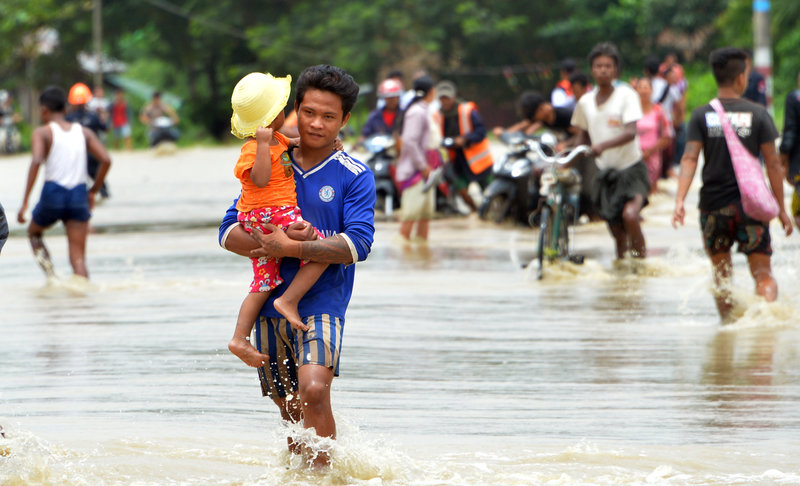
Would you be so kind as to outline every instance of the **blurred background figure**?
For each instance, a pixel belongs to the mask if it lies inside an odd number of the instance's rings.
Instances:
[[[562,61],[560,71],[560,79],[551,93],[550,101],[553,106],[559,108],[567,108],[571,110],[575,107],[576,99],[571,84],[570,77],[575,71],[576,65],[574,60],[569,58]]]
[[[13,103],[13,98],[7,90],[0,90],[0,153],[5,153],[10,154],[19,151],[21,146],[21,135],[17,127],[17,123],[21,122],[21,117],[14,108]]]
[[[450,141],[447,147],[448,157],[448,162],[452,164],[453,174],[453,188],[473,213],[477,211],[477,205],[470,195],[468,190],[470,183],[477,182],[483,191],[491,180],[493,162],[487,137],[487,130],[475,103],[471,102],[458,101],[456,86],[452,81],[444,80],[435,86],[436,94],[441,104],[440,113],[442,132],[446,141]]]
[[[752,49],[743,49],[747,55],[747,68],[749,72],[747,80],[747,86],[742,97],[746,99],[750,100],[763,106],[767,106],[767,87],[766,80],[763,75],[753,68],[753,53]]]
[[[126,150],[132,150],[132,129],[131,125],[132,111],[126,98],[123,88],[118,88],[115,93],[115,97],[110,108],[111,123],[114,136],[114,147],[119,149],[121,140]]]
[[[794,189],[791,207],[791,212],[795,225],[800,229],[800,74],[797,78],[797,88],[787,94],[785,102],[784,124],[780,147],[780,158],[785,170],[786,179]]]
[[[579,72],[575,72],[570,77],[570,82],[573,93],[575,99],[575,103],[577,103],[583,95],[591,89],[591,85],[589,77],[585,73]]]
[[[379,99],[383,101],[382,107],[377,108],[370,113],[358,139],[357,146],[362,146],[363,142],[370,137],[381,134],[386,135],[390,135],[394,133],[398,127],[396,125],[400,111],[400,103],[401,97],[404,93],[404,89],[402,83],[394,78],[386,78],[379,86],[378,93]]]
[[[92,97],[87,104],[87,109],[95,113],[102,122],[107,125],[108,123],[109,111],[111,100],[107,99],[102,84],[94,87]],[[107,140],[101,138],[104,142]]]
[[[0,251],[1,251],[8,238],[9,234],[9,230],[7,221],[3,206],[0,203]],[[0,431],[2,430],[0,427]]]
[[[107,130],[107,126],[95,112],[89,110],[88,106],[93,97],[93,94],[86,84],[78,82],[74,84],[70,89],[68,95],[68,102],[71,106],[66,116],[66,121],[77,123],[89,129],[97,136],[99,140],[103,141]],[[96,179],[100,165],[99,161],[90,153],[87,152],[87,167],[90,178],[94,181]],[[106,182],[104,181],[100,189],[99,195],[102,200],[111,197]]]
[[[174,109],[168,104],[162,100],[161,93],[157,91],[153,93],[151,101],[141,109],[139,117],[140,121],[148,127],[148,133],[149,145],[152,147],[157,145],[163,141],[176,142],[179,137],[179,132],[177,126],[180,120]]]
[[[397,179],[401,189],[401,216],[400,237],[403,243],[414,242],[420,244],[428,244],[429,222],[433,217],[435,208],[434,191],[424,189],[425,183],[435,165],[439,163],[438,159],[433,158],[438,152],[429,148],[431,118],[429,112],[429,105],[435,99],[434,82],[429,76],[423,76],[413,81],[413,88],[416,95],[407,108],[398,128],[401,134],[402,143],[397,166]],[[411,234],[415,223],[417,227],[416,235],[412,238]]]
[[[637,81],[634,87],[639,95],[641,103],[643,116],[637,122],[637,132],[643,160],[647,167],[650,184],[650,195],[657,191],[657,184],[662,172],[662,152],[672,140],[672,125],[665,115],[661,105],[652,101],[652,90],[651,79],[646,76]]]

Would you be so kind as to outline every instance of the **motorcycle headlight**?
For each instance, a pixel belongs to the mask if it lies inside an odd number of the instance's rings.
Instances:
[[[518,159],[510,164],[510,170],[511,176],[515,178],[524,175],[530,171],[530,162],[526,159]]]

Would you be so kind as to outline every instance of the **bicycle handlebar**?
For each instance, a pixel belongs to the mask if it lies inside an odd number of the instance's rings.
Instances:
[[[535,146],[535,148],[542,160],[552,164],[566,165],[573,161],[577,156],[583,154],[588,155],[592,153],[591,148],[587,145],[581,145],[571,149],[552,156],[547,155],[543,150],[540,144],[530,144]]]

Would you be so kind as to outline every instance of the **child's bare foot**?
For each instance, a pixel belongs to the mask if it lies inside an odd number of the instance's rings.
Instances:
[[[246,364],[252,367],[257,368],[264,366],[268,363],[269,356],[260,352],[250,344],[249,340],[235,337],[228,343],[228,349]]]
[[[289,301],[282,296],[275,299],[274,304],[275,309],[285,317],[295,329],[303,331],[308,331],[310,328],[303,323],[298,311],[297,304]]]

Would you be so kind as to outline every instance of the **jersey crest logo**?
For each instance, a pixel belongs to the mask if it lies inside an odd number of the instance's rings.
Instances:
[[[319,197],[321,201],[326,202],[331,202],[335,196],[335,191],[330,185],[326,185],[319,189]]]

